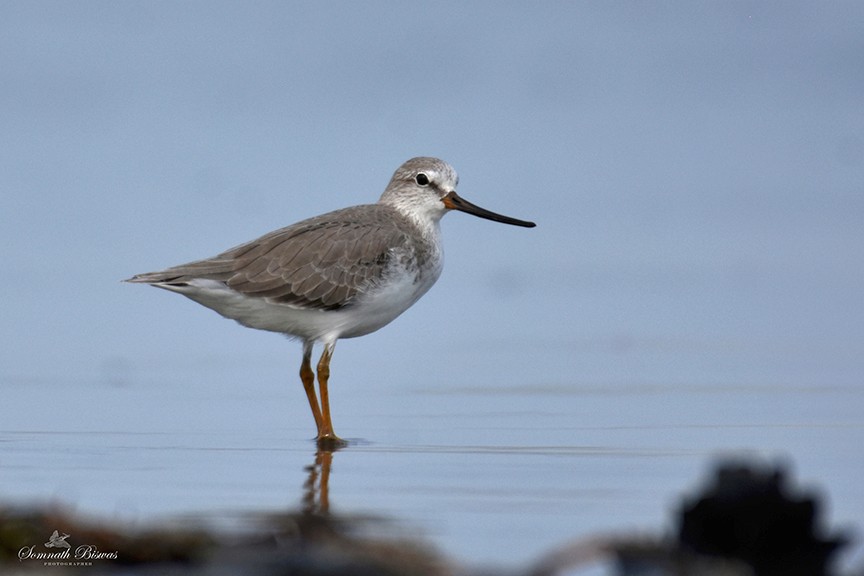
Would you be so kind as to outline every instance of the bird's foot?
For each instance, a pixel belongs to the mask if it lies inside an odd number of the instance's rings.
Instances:
[[[335,451],[345,447],[348,445],[347,441],[340,438],[331,432],[331,433],[322,434],[318,436],[316,441],[319,449],[327,451]]]

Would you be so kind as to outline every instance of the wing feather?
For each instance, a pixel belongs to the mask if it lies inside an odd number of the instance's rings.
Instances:
[[[383,280],[391,263],[394,253],[411,241],[411,223],[391,208],[378,204],[342,209],[286,227],[224,252],[212,258],[178,266],[161,271],[134,276],[130,281],[182,286],[196,279],[216,280],[241,293],[301,308],[316,309],[336,309],[350,305],[357,296]]]

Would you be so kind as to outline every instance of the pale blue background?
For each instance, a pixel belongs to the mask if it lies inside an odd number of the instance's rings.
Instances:
[[[742,450],[790,458],[802,476],[831,495],[830,523],[854,526],[864,515],[864,381],[864,4],[857,2],[622,2],[572,3],[458,2],[4,2],[0,6],[0,235],[3,287],[0,302],[0,467],[5,465],[2,498],[60,496],[79,478],[71,496],[85,508],[146,515],[208,508],[184,490],[157,506],[145,495],[190,479],[158,455],[181,438],[208,438],[205,444],[297,450],[283,465],[298,477],[274,488],[284,502],[248,484],[261,472],[227,460],[236,481],[212,492],[228,507],[296,505],[313,425],[297,377],[300,347],[271,334],[248,331],[180,297],[118,281],[131,275],[203,257],[302,218],[347,205],[375,201],[398,164],[415,155],[439,155],[461,173],[460,194],[483,207],[539,223],[530,231],[453,214],[443,220],[448,265],[438,285],[404,316],[374,336],[339,343],[334,359],[332,391],[337,432],[370,444],[336,456],[332,499],[348,512],[370,509],[426,525],[444,551],[475,560],[522,561],[569,536],[604,529],[659,526],[668,516],[667,504],[694,483],[713,453]],[[587,515],[586,506],[543,484],[542,477],[601,487],[624,477],[580,457],[598,446],[614,456],[638,451],[647,461],[624,461],[635,482],[655,478],[640,507],[625,502],[615,519],[602,512],[518,547],[476,528],[499,517],[465,513],[494,478],[514,478],[556,511],[566,502]],[[131,434],[165,434],[169,441],[127,445],[132,462],[149,446],[158,473],[137,489],[122,475],[88,473]],[[486,454],[504,450],[475,477],[451,458],[422,471],[449,449]],[[540,479],[519,456],[565,446],[575,461],[553,456]],[[447,477],[466,501],[449,507],[422,499]],[[489,510],[509,509],[538,538],[518,497],[505,491]],[[52,456],[89,443],[96,447],[57,472]],[[402,451],[417,462],[396,474],[375,459]],[[211,454],[190,440],[205,469]],[[667,449],[685,459],[668,467]]]

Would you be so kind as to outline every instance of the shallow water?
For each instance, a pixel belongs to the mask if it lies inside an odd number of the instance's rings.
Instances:
[[[336,514],[367,514],[394,522],[401,533],[416,536],[450,557],[471,564],[521,567],[564,543],[601,534],[661,534],[675,529],[672,518],[683,495],[694,492],[718,455],[745,453],[792,463],[795,483],[827,495],[824,523],[831,528],[857,526],[864,517],[864,489],[861,484],[864,393],[851,386],[634,384],[521,385],[508,382],[504,384],[429,383],[392,389],[383,383],[366,392],[360,387],[339,387],[334,395],[336,431],[353,441],[349,447],[332,454],[323,505]],[[183,517],[192,522],[212,523],[250,512],[277,512],[321,505],[321,469],[311,437],[312,423],[299,383],[252,382],[241,389],[229,385],[235,375],[229,370],[205,379],[179,375],[154,381],[133,377],[122,383],[6,382],[6,400],[0,408],[1,500],[14,503],[51,501],[130,524]],[[861,559],[861,545],[844,556],[847,564]]]
[[[377,333],[337,345],[331,383],[336,432],[356,442],[333,455],[326,500],[332,512],[383,516],[461,561],[518,566],[567,541],[601,533],[670,531],[681,495],[697,489],[718,454],[746,453],[789,461],[797,481],[826,495],[825,524],[859,529],[846,561],[861,567],[864,518],[864,222],[860,3],[801,3],[793,10],[768,3],[674,3],[652,6],[594,3],[473,3],[348,4],[309,10],[284,1],[256,11],[237,1],[202,10],[197,3],[67,3],[55,11],[38,2],[0,3],[3,77],[0,153],[0,240],[4,283],[0,307],[0,504],[54,501],[131,524],[179,517],[203,523],[250,512],[302,508],[316,455],[311,417],[298,377],[300,346],[237,326],[174,294],[119,283],[134,274],[208,256],[302,218],[377,198],[393,169],[413,154],[440,154],[460,171],[464,196],[485,207],[537,222],[537,229],[522,230],[455,214],[441,222],[448,264],[436,286],[402,317]]]

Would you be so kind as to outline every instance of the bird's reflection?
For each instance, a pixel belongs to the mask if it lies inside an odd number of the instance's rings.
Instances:
[[[306,468],[308,476],[304,484],[303,505],[303,513],[308,514],[329,515],[329,478],[334,450],[317,449],[314,463]]]

